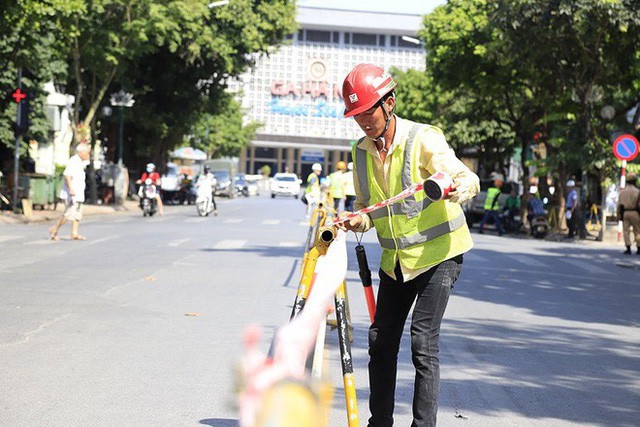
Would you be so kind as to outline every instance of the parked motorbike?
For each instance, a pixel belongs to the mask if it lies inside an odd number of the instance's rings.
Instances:
[[[544,206],[544,202],[537,197],[531,196],[528,202],[527,206],[528,218],[530,227],[530,231],[533,237],[538,238],[544,238],[549,230],[549,225],[547,221],[547,216],[548,212]]]
[[[525,232],[525,228],[519,210],[514,212],[504,212],[501,216],[502,222],[507,233],[517,234]]]
[[[212,188],[209,186],[202,185],[197,187],[197,198],[195,203],[197,210],[199,216],[207,216],[214,210],[214,206],[212,196]]]
[[[149,216],[153,216],[157,210],[157,188],[153,183],[151,179],[147,178],[143,184],[139,187],[138,194],[140,198],[140,208],[142,209],[144,217]]]

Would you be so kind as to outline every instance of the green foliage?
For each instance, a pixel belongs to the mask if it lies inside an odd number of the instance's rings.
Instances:
[[[206,152],[208,158],[214,158],[228,156],[234,157],[239,155],[241,150],[254,136],[260,124],[255,122],[243,125],[243,113],[240,103],[226,95],[226,107],[216,114],[210,114],[206,113],[200,116],[194,125],[192,135],[194,146]]]
[[[541,132],[549,157],[544,166],[552,173],[558,171],[561,175],[582,169],[603,168],[603,172],[611,170],[610,135],[613,130],[625,127],[624,118],[626,111],[639,101],[638,90],[640,83],[640,10],[635,1],[561,0],[551,2],[540,0],[451,0],[424,18],[424,28],[420,34],[428,47],[428,70],[443,91],[454,96],[460,112],[453,126],[470,139],[485,139],[490,133],[486,130],[506,130],[499,135],[513,137],[520,152],[526,153],[535,132]],[[613,105],[617,113],[613,121],[607,122],[600,117],[600,110],[606,105]],[[495,162],[494,152],[486,151],[485,162]],[[481,124],[478,130],[467,123]],[[503,128],[490,125],[498,122]]]
[[[43,104],[42,83],[52,80],[66,87],[66,91],[75,96],[74,124],[87,123],[94,129],[96,115],[102,105],[108,105],[109,94],[122,89],[135,95],[136,105],[127,112],[127,134],[136,145],[135,151],[142,155],[152,154],[158,158],[178,144],[196,122],[211,119],[216,128],[220,127],[219,112],[231,109],[228,122],[222,128],[236,129],[234,136],[221,136],[214,145],[217,153],[234,152],[256,125],[238,126],[239,107],[233,105],[223,94],[227,80],[240,74],[253,64],[259,54],[266,55],[288,35],[296,30],[295,3],[288,0],[235,0],[226,6],[209,9],[206,2],[198,0],[22,0],[18,2],[0,0],[0,88],[6,93],[14,86],[17,67],[32,70],[32,80],[25,79],[25,85],[39,93],[35,114],[42,120],[34,122],[32,136],[42,140],[48,137]],[[11,126],[15,119],[15,106],[3,98],[0,107],[0,142],[11,146],[13,134]]]

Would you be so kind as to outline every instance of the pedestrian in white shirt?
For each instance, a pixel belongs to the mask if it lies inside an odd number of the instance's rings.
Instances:
[[[60,227],[68,221],[71,221],[71,240],[87,240],[84,236],[80,235],[78,231],[79,227],[79,223],[82,218],[82,205],[85,200],[84,196],[86,175],[84,170],[88,163],[90,155],[90,146],[85,143],[81,143],[76,146],[76,154],[70,158],[64,171],[64,178],[63,187],[60,193],[60,198],[64,201],[65,205],[64,211],[56,225],[50,227],[49,231],[51,240],[59,240],[58,234]]]

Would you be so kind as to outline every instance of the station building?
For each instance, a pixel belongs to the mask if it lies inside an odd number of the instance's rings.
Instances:
[[[286,45],[269,55],[257,57],[255,68],[230,84],[230,89],[238,94],[247,113],[247,119],[260,122],[262,126],[255,137],[241,153],[239,169],[243,172],[254,174],[264,165],[270,165],[272,173],[288,171],[305,178],[310,172],[312,164],[317,162],[323,164],[323,175],[332,172],[338,160],[350,161],[351,147],[363,134],[353,119],[342,118],[344,108],[341,96],[342,83],[348,72],[357,64],[366,62],[376,64],[387,70],[392,67],[403,69],[425,69],[425,50],[415,38],[421,25],[421,16],[416,14],[369,12],[298,6],[297,11],[298,31]]]

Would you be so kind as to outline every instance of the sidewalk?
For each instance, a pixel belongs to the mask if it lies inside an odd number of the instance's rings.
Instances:
[[[58,203],[56,209],[40,210],[33,209],[31,217],[27,218],[26,216],[19,214],[15,214],[11,211],[0,211],[0,224],[9,224],[30,223],[51,221],[58,220],[64,209],[64,203]],[[108,214],[118,214],[138,210],[138,201],[127,200],[121,205],[93,205],[87,204],[83,205],[82,210],[83,216],[88,216]]]

